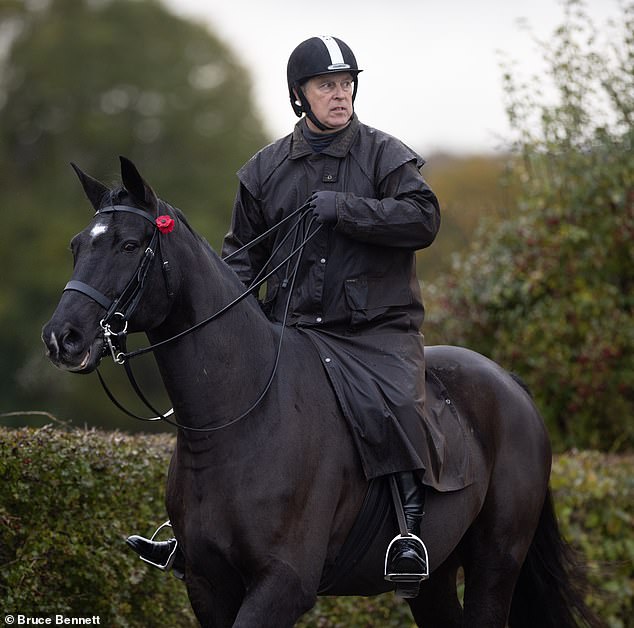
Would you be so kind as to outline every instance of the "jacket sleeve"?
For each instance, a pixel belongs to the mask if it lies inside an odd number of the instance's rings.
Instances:
[[[232,217],[231,229],[225,236],[222,247],[222,257],[225,258],[264,232],[267,228],[264,221],[260,205],[244,184],[240,183],[236,196]],[[263,267],[269,257],[266,240],[249,249],[232,256],[227,262],[245,286],[249,286]]]
[[[377,198],[364,198],[351,193],[341,192],[336,194],[337,221],[334,227],[336,231],[354,239],[368,243],[391,247],[406,248],[415,250],[427,247],[432,243],[439,229],[440,223],[440,212],[438,200],[423,178],[417,166],[416,161],[412,160],[401,165],[387,175],[378,185]]]

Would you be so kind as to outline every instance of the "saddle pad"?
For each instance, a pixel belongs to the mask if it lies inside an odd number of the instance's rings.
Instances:
[[[471,452],[472,438],[458,408],[450,397],[439,375],[427,367],[426,372],[426,386],[425,417],[434,441],[430,451],[429,461],[432,468],[427,469],[423,482],[443,492],[459,490],[473,483],[474,479],[473,462]],[[428,476],[435,478],[433,483],[426,481]]]

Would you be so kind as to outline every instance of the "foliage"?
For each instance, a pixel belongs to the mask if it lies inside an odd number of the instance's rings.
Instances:
[[[164,199],[184,209],[191,221],[217,247],[228,225],[237,182],[235,172],[266,140],[253,108],[248,75],[222,43],[201,25],[173,15],[157,0],[51,0],[44,2],[19,2],[0,0],[0,188],[2,192],[4,241],[0,249],[3,283],[0,293],[0,397],[6,410],[37,408],[40,402],[57,415],[94,416],[106,422],[111,411],[104,404],[94,407],[95,385],[89,390],[78,381],[55,371],[45,359],[39,332],[53,310],[73,266],[67,243],[88,221],[92,211],[68,162],[72,161],[109,185],[118,171],[118,154],[132,158]]]
[[[4,482],[0,498],[0,597],[3,611],[37,615],[60,613],[77,616],[100,615],[102,625],[128,627],[195,625],[182,582],[142,563],[124,544],[124,538],[131,533],[149,534],[165,517],[163,502],[165,475],[174,440],[169,435],[125,435],[121,433],[90,430],[62,431],[46,427],[39,429],[0,429],[0,476]],[[589,563],[592,588],[588,601],[611,628],[633,628],[634,556],[634,523],[631,507],[634,497],[634,458],[588,452],[575,452],[557,457],[553,467],[552,485],[563,534],[584,554]],[[302,628],[368,628],[413,626],[407,605],[392,594],[369,598],[323,598],[297,625]]]
[[[195,626],[183,586],[172,576],[167,577],[157,569],[149,569],[125,546],[124,539],[132,532],[144,532],[165,513],[162,498],[167,462],[173,443],[172,438],[166,435],[137,439],[114,432],[77,431],[67,432],[45,428],[37,430],[4,430],[0,432],[0,476],[4,480],[0,500],[0,597],[4,613],[32,615],[100,616],[102,626]]]
[[[454,155],[439,153],[431,155],[423,170],[423,174],[440,201],[442,218],[442,226],[432,246],[419,252],[417,256],[417,267],[418,275],[424,283],[435,280],[440,273],[451,272],[453,256],[467,247],[478,224],[484,219],[497,219],[513,197],[515,190],[505,181],[508,159],[506,155]]]
[[[632,316],[634,308],[634,124],[634,4],[624,5],[622,22],[603,49],[599,46],[593,25],[586,19],[581,2],[568,0],[566,22],[542,48],[549,73],[522,84],[510,72],[505,76],[509,118],[517,136],[511,168],[520,193],[514,213],[495,225],[488,223],[480,230],[470,251],[459,259],[452,274],[430,289],[431,296],[443,309],[433,315],[427,328],[435,339],[468,345],[520,374],[531,387],[559,449],[572,446],[619,450],[634,446],[634,329]]]
[[[417,628],[408,606],[404,600],[391,593],[370,598],[360,597],[328,597],[320,598],[313,610],[308,613],[296,624],[297,628]]]
[[[551,485],[555,495],[557,513],[562,531],[587,560],[588,576],[592,586],[588,601],[589,605],[595,609],[611,628],[633,628],[634,620],[634,514],[631,508],[634,498],[634,459],[631,455],[624,457],[602,454],[595,451],[584,451],[556,457],[553,464]]]

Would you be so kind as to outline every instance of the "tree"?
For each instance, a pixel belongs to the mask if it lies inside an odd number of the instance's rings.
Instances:
[[[507,219],[495,224],[485,223],[468,254],[461,257],[451,276],[434,287],[435,294],[442,294],[443,311],[432,326],[443,339],[473,347],[520,374],[529,384],[559,447],[573,446],[618,449],[634,446],[634,328],[632,324],[634,305],[634,31],[634,4],[624,5],[621,27],[611,25],[609,45],[600,46],[598,35],[579,2],[567,0],[565,22],[555,33],[551,42],[541,44],[548,73],[522,83],[509,70],[505,75],[509,120],[517,136],[513,148],[512,172],[519,190],[517,205]]]
[[[0,49],[7,49],[0,66],[0,185],[3,209],[3,245],[0,249],[3,283],[0,295],[0,395],[3,411],[32,408],[44,403],[46,409],[85,421],[118,414],[105,403],[95,404],[95,384],[57,372],[46,363],[39,338],[41,326],[51,314],[72,266],[66,243],[87,223],[91,212],[68,162],[73,161],[95,177],[114,184],[120,153],[134,160],[164,199],[185,211],[193,225],[217,247],[228,226],[237,180],[234,173],[266,140],[253,109],[248,75],[222,43],[202,26],[172,15],[156,0],[55,0],[27,3],[0,0]]]

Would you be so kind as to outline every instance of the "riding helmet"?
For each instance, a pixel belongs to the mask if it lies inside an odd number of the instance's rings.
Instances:
[[[330,36],[320,36],[308,39],[298,45],[290,55],[287,66],[287,80],[291,104],[295,113],[299,118],[304,111],[322,130],[328,129],[315,119],[301,87],[306,80],[319,75],[340,72],[350,72],[353,77],[354,86],[353,93],[353,103],[356,95],[358,81],[357,74],[362,71],[358,67],[356,59],[350,47],[340,39]],[[300,101],[298,104],[294,91],[295,89]]]

